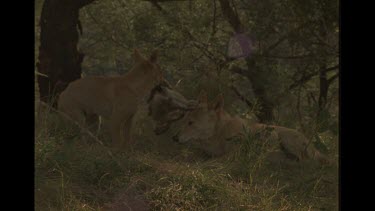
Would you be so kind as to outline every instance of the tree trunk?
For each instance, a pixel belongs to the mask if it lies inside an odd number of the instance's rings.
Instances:
[[[327,102],[327,98],[329,85],[327,77],[327,73],[323,71],[320,71],[319,78],[320,86],[320,90],[318,102],[318,114],[326,108]],[[320,68],[324,70],[325,69],[324,66]]]
[[[41,30],[40,37],[39,56],[37,65],[38,71],[47,76],[38,75],[37,79],[39,87],[40,100],[56,107],[56,100],[61,92],[66,88],[69,83],[81,77],[81,64],[84,58],[84,54],[78,51],[77,47],[79,36],[78,28],[82,32],[81,26],[79,20],[79,10],[84,6],[94,1],[95,0],[45,0],[43,5],[40,22],[40,26]]]
[[[327,77],[327,71],[325,71],[327,68],[327,60],[326,56],[321,57],[319,63],[319,93],[318,104],[316,122],[316,126],[318,130],[327,126],[326,123],[328,111],[327,108],[327,99],[329,88],[329,84],[330,86],[329,80]],[[327,34],[325,27],[324,20],[321,20],[319,30],[319,34],[321,39],[326,40]],[[325,48],[321,47],[319,51],[321,55],[327,55]]]
[[[255,95],[258,100],[259,111],[256,115],[261,123],[269,123],[273,121],[274,119],[274,112],[273,114],[274,105],[272,101],[267,97],[266,89],[267,83],[267,78],[264,74],[259,68],[256,64],[255,60],[251,58],[248,58],[247,61],[248,72],[247,77],[251,84],[252,84],[252,88]]]
[[[245,75],[251,83],[254,93],[258,100],[258,104],[260,107],[259,111],[256,115],[261,123],[266,123],[270,122],[274,119],[274,115],[273,110],[274,106],[272,102],[268,98],[266,94],[266,88],[267,82],[265,81],[267,77],[264,77],[264,73],[259,69],[260,67],[256,65],[254,58],[248,58],[247,63],[248,69]],[[245,31],[244,27],[239,18],[232,8],[228,0],[219,0],[222,10],[222,11],[228,22],[236,33],[242,33]]]

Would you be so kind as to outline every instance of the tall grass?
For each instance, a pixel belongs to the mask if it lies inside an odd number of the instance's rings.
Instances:
[[[208,158],[196,149],[173,143],[167,135],[157,137],[152,132],[152,125],[146,114],[141,112],[135,124],[134,137],[138,140],[134,151],[126,153],[118,152],[113,152],[112,156],[107,153],[109,140],[108,135],[104,131],[98,136],[103,139],[104,146],[94,141],[83,141],[78,128],[73,125],[63,124],[59,115],[46,109],[40,109],[36,112],[35,163],[35,202],[36,210],[131,210],[163,210],[338,210],[338,180],[337,163],[323,166],[306,163],[297,163],[289,165],[276,165],[267,163],[264,156],[272,147],[250,135],[244,140],[238,141],[236,150],[226,156],[219,158]],[[334,143],[337,138],[324,134],[320,139]],[[329,157],[337,157],[336,148],[329,148]]]

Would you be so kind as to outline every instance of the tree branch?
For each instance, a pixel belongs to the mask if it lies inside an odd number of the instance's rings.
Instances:
[[[239,99],[247,104],[250,108],[253,107],[253,103],[251,102],[240,93],[236,87],[233,86],[235,85],[231,85],[230,87],[235,93],[239,98]]]
[[[339,65],[335,65],[335,66],[328,68],[324,70],[321,70],[326,73],[328,72],[339,68]]]
[[[100,22],[95,19],[97,18],[94,18],[94,15],[92,15],[91,11],[87,9],[87,13],[92,20],[93,20],[95,24],[97,24],[104,33],[106,37],[114,43],[118,45],[120,47],[124,49],[129,50],[130,48],[130,47],[125,45],[124,43],[120,42],[115,39],[114,38],[105,28],[105,27],[101,26],[103,25],[99,23]]]
[[[293,83],[293,84],[289,86],[289,90],[293,89],[298,86],[305,83],[315,76],[316,76],[321,72],[319,71],[315,72],[314,72],[304,76],[299,80]],[[320,70],[324,73],[326,73],[333,70],[338,69],[339,65],[334,66],[323,70]],[[338,74],[339,73],[335,74],[338,75]],[[333,78],[334,81],[335,78]],[[332,76],[334,77],[336,76]]]
[[[303,55],[291,56],[285,56],[271,55],[257,54],[253,54],[254,56],[266,58],[281,59],[300,59],[312,57],[314,56],[310,54]]]
[[[144,0],[142,1],[156,2],[166,2],[179,1],[190,1],[188,0]]]
[[[143,1],[148,1],[149,2],[153,5],[164,14],[167,14],[167,12],[157,3],[161,1],[153,0],[145,0]]]
[[[338,78],[339,74],[340,73],[336,73],[335,75],[328,79],[328,85],[330,85],[334,80]]]
[[[74,0],[77,2],[77,6],[80,8],[81,8],[87,5],[92,3],[93,2],[97,0]]]
[[[167,14],[167,11],[166,11],[158,4],[164,2],[180,1],[190,1],[188,0],[144,0],[142,1],[147,1],[151,3],[153,5],[159,10],[163,13],[166,14]]]
[[[303,28],[312,22],[306,22],[288,32],[284,35],[279,38],[275,43],[271,45],[261,54],[266,55],[267,55],[280,44],[287,39],[290,35],[291,34],[298,30],[302,29]]]
[[[242,33],[244,32],[244,28],[238,16],[233,9],[230,4],[228,0],[219,0],[221,5],[222,11],[227,20],[230,24],[233,29],[236,33]],[[310,22],[306,22],[293,29],[278,39],[275,43],[271,45],[262,53],[264,56],[267,55],[280,44],[287,39],[290,35],[292,33],[298,30],[299,30],[309,24],[310,24]]]
[[[228,0],[219,0],[222,10],[223,13],[226,17],[231,26],[237,34],[238,33],[242,33],[244,30],[241,22],[239,18],[234,11],[231,6]]]
[[[248,73],[246,72],[248,71],[237,66],[235,66],[230,69],[228,70],[231,72],[239,74],[244,76],[247,77]]]
[[[214,7],[213,16],[212,32],[211,34],[212,38],[216,33],[217,29],[216,28],[216,0],[213,0]]]

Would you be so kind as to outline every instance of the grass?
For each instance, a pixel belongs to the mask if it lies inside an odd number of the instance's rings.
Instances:
[[[197,149],[177,144],[171,141],[167,134],[159,137],[153,134],[150,120],[145,117],[145,112],[141,112],[135,125],[135,137],[137,141],[134,151],[126,153],[114,152],[111,157],[108,152],[108,147],[99,144],[94,141],[83,141],[77,127],[64,125],[61,121],[59,116],[52,112],[39,110],[36,114],[35,161],[35,202],[36,210],[130,210],[129,206],[134,210],[318,210],[338,210],[338,173],[337,162],[327,166],[321,166],[306,162],[301,164],[279,165],[268,164],[263,157],[271,147],[251,136],[239,143],[239,148],[227,156],[219,158],[209,158]],[[328,154],[332,159],[337,159],[337,138],[324,134],[320,138],[331,143]],[[109,136],[104,130],[100,135],[105,145],[109,143]]]

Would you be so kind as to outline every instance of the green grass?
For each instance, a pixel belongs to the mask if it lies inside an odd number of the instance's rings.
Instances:
[[[337,162],[327,166],[321,166],[306,162],[301,164],[281,165],[275,165],[265,162],[264,155],[270,147],[250,136],[239,144],[239,147],[227,156],[214,159],[206,156],[198,150],[187,146],[179,145],[171,141],[167,134],[159,137],[152,133],[151,124],[144,114],[139,115],[140,121],[136,122],[134,137],[138,140],[134,151],[125,153],[113,152],[113,157],[108,154],[108,148],[93,141],[83,141],[76,127],[62,124],[60,117],[50,111],[37,112],[35,148],[35,202],[36,210],[109,210],[113,209],[126,210],[128,206],[136,210],[143,210],[147,208],[151,210],[338,210],[338,175]],[[322,139],[331,143],[328,154],[333,159],[337,159],[337,145],[334,144],[337,137],[329,137],[325,134]],[[105,144],[109,143],[108,134],[104,131],[100,136]]]

